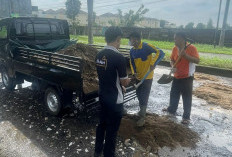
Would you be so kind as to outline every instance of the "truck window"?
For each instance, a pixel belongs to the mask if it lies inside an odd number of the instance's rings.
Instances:
[[[51,24],[51,31],[53,35],[64,35],[65,34],[64,31],[63,25],[60,23],[59,23],[55,22],[57,23],[53,22]]]
[[[16,31],[16,35],[21,35],[22,33],[22,26],[21,25],[23,24],[19,23],[16,23],[15,25]]]
[[[16,32],[16,36],[17,34],[18,38],[21,38],[29,40],[33,39],[38,40],[43,40],[58,39],[62,39],[67,38],[66,33],[65,26],[63,22],[52,20],[51,21],[45,20],[27,20],[23,19],[25,20],[16,20],[15,24]]]
[[[50,25],[47,23],[35,23],[34,26],[34,30],[35,36],[39,35],[37,36],[42,36],[47,35],[51,33],[50,29]]]
[[[31,24],[27,24],[26,27],[26,34],[29,36],[34,36],[33,25]]]
[[[7,39],[7,27],[5,26],[0,26],[0,39]]]

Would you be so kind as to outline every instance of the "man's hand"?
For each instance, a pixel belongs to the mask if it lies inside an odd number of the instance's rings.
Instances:
[[[172,68],[171,71],[171,73],[173,73],[177,72],[177,68]]]
[[[126,93],[126,89],[123,85],[122,87],[124,95]]]
[[[132,75],[134,80],[135,79],[137,78],[137,73],[135,73]]]
[[[173,67],[175,62],[172,60],[170,62],[171,67]]]
[[[120,82],[122,86],[128,86],[131,81],[131,79],[129,78],[125,78],[127,79],[120,79]]]
[[[185,49],[182,49],[179,54],[179,55],[183,57],[187,55],[186,54]]]

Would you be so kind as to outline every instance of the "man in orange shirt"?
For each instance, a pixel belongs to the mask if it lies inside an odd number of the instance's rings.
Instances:
[[[175,46],[172,51],[171,58],[171,66],[173,66],[179,55],[181,58],[179,62],[177,63],[176,68],[173,69],[174,74],[174,78],[172,84],[170,95],[170,100],[169,107],[162,110],[168,112],[171,114],[175,114],[178,107],[180,97],[182,94],[184,113],[183,112],[182,123],[184,124],[188,124],[190,119],[191,108],[192,104],[192,98],[193,80],[195,69],[195,64],[199,64],[199,55],[195,46],[193,45],[188,45],[187,40],[185,33],[181,32],[179,32],[174,35]]]

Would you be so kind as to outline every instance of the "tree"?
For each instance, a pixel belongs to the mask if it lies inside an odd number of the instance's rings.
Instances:
[[[120,26],[132,27],[134,26],[136,22],[138,22],[142,21],[144,17],[143,18],[144,14],[145,14],[150,10],[145,8],[144,9],[144,5],[141,5],[139,9],[135,12],[133,10],[129,10],[129,12],[124,14],[125,15],[123,15],[121,10],[119,8],[118,13],[120,21]]]
[[[205,29],[207,27],[202,23],[198,23],[196,27],[196,29]]]
[[[177,28],[180,29],[184,29],[184,27],[185,26],[181,25]]]
[[[117,24],[115,20],[109,20],[108,23],[112,26],[117,26]]]
[[[188,23],[185,27],[185,29],[193,29],[194,24],[195,23],[192,22]]]
[[[213,24],[213,20],[210,18],[207,24],[207,29],[214,29]]]
[[[75,24],[76,17],[80,11],[81,4],[79,0],[67,0],[65,4],[66,6],[66,14],[69,19],[71,19],[72,23],[72,26],[75,32],[74,33],[75,35],[76,31],[76,22]]]

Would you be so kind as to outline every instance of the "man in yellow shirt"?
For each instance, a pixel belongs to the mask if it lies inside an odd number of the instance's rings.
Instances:
[[[138,126],[143,126],[145,122],[145,118],[148,100],[150,92],[153,79],[154,69],[157,64],[163,59],[164,55],[165,55],[163,51],[156,47],[150,44],[141,41],[141,37],[140,33],[136,32],[134,32],[129,35],[130,44],[134,47],[130,49],[130,62],[132,74],[136,77],[137,82],[141,81],[149,70],[153,71],[147,76],[147,77],[143,83],[137,88],[136,92],[139,102],[140,112],[139,110],[138,114],[140,117],[139,121],[137,123]]]

